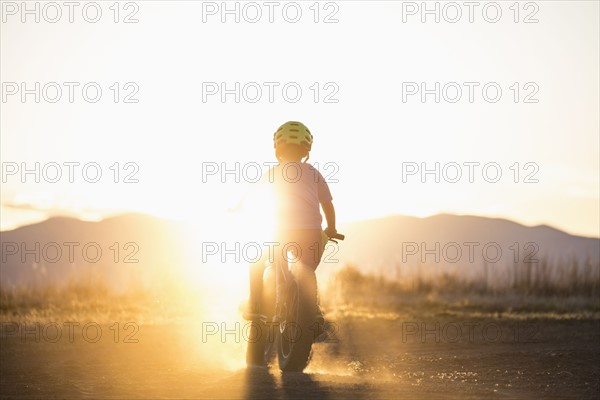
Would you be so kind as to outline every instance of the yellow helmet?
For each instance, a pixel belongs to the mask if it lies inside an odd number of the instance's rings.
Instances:
[[[308,151],[310,151],[313,143],[313,137],[308,128],[300,122],[292,121],[288,121],[279,127],[275,133],[273,139],[275,148],[283,144],[297,144],[303,146]]]

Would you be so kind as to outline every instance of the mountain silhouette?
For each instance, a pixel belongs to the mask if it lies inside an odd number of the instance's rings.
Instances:
[[[63,285],[83,277],[97,280],[99,285],[104,284],[119,290],[125,290],[133,282],[144,286],[151,283],[157,276],[180,266],[182,253],[178,248],[182,241],[182,229],[173,222],[142,214],[124,214],[97,222],[90,222],[68,217],[54,217],[39,223],[1,232],[1,246],[0,283],[1,287],[9,287],[49,285]]]
[[[527,227],[507,219],[441,214],[424,218],[405,216],[393,216],[351,223],[339,228],[346,236],[346,240],[337,246],[327,247],[320,269],[326,273],[349,263],[363,271],[381,274],[390,277],[398,277],[398,270],[415,271],[426,266],[432,271],[471,275],[481,273],[481,266],[503,268],[517,264],[546,262],[558,266],[570,266],[575,262],[583,268],[586,264],[597,265],[600,261],[600,239],[575,236],[548,226]],[[199,260],[200,246],[190,247],[183,227],[174,222],[142,214],[125,214],[96,222],[84,221],[67,217],[55,217],[48,220],[1,233],[0,288],[42,285],[62,285],[77,277],[88,276],[119,290],[125,290],[135,284],[147,287],[180,271],[192,259]]]
[[[531,267],[548,268],[543,272],[555,275],[551,279],[562,279],[563,270],[575,268],[580,274],[589,267],[598,269],[600,262],[600,239],[576,236],[545,225],[530,227],[505,219],[463,215],[441,214],[424,218],[405,216],[394,216],[352,223],[344,227],[346,238],[335,257],[341,265],[353,264],[361,271],[396,278],[412,274],[432,274],[447,273],[469,278],[480,278],[492,272],[493,279],[513,279],[514,271]]]

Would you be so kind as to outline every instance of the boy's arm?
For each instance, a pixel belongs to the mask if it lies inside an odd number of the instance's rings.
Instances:
[[[336,227],[336,221],[335,210],[332,201],[327,201],[320,204],[322,208],[327,222],[327,227],[324,232],[330,237],[334,236],[337,232]]]

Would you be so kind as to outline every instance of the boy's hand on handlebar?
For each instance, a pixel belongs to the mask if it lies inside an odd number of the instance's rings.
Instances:
[[[325,230],[326,235],[330,238],[334,238],[337,233],[337,230],[335,228],[327,227]]]

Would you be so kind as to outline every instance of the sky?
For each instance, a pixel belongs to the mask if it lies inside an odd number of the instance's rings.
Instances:
[[[3,2],[0,44],[2,190],[1,194],[2,230],[61,214],[93,219],[120,212],[137,211],[214,227],[253,185],[254,177],[275,160],[271,137],[278,126],[289,120],[303,121],[315,135],[310,160],[329,181],[340,223],[397,214],[421,216],[450,213],[507,218],[528,225],[547,224],[574,234],[600,237],[599,3],[595,1],[480,2],[472,9],[460,2],[419,2],[363,1],[313,2],[226,2],[177,1],[81,2],[72,9],[62,3],[28,2],[26,11],[21,2]]]

